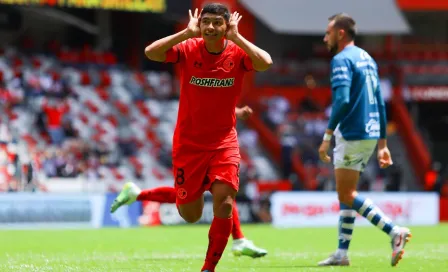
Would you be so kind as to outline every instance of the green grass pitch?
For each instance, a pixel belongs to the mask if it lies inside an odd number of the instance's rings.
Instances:
[[[207,245],[208,226],[202,225],[191,226],[168,226],[146,228],[82,230],[0,230],[0,271],[29,271],[87,271],[91,272],[100,271],[112,272],[117,271],[177,271],[200,271]],[[374,227],[363,227],[355,228],[350,250],[351,266],[343,268],[316,267],[316,263],[330,254],[336,247],[337,232],[335,228],[276,229],[266,225],[244,225],[243,230],[249,239],[254,240],[256,244],[267,249],[269,253],[266,257],[259,259],[251,259],[247,257],[234,257],[230,251],[231,240],[216,271],[382,271],[448,271],[448,225],[443,224],[435,227],[412,227],[413,238],[407,246],[404,258],[396,268],[390,267],[390,238]]]

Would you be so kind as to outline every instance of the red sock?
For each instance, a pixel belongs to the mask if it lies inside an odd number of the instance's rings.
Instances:
[[[162,203],[175,203],[176,201],[176,192],[175,188],[171,187],[160,187],[152,189],[144,190],[138,195],[137,200],[140,201],[152,201]]]
[[[226,247],[230,234],[232,230],[232,218],[222,218],[214,217],[209,232],[209,243],[207,251],[204,265],[201,271],[206,270],[214,271],[216,266],[218,263]]]
[[[232,231],[232,238],[235,240],[244,238],[244,236],[241,229],[238,212],[237,206],[235,201],[233,204],[232,217],[233,224]]]

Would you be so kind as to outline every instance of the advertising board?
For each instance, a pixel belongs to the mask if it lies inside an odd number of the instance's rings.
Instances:
[[[336,226],[339,218],[339,204],[336,192],[276,192],[271,197],[271,212],[273,225],[277,227],[309,227]],[[406,226],[415,225],[434,225],[439,223],[439,196],[435,193],[362,193],[363,197],[369,198],[395,223]],[[370,225],[370,222],[358,215],[356,226],[365,225]]]

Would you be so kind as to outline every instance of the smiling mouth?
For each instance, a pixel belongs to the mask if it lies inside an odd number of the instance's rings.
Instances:
[[[204,33],[205,36],[210,37],[215,37],[218,35],[215,33]]]

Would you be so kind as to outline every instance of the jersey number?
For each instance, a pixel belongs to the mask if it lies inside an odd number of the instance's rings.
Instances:
[[[181,168],[177,168],[177,171],[175,179],[176,183],[176,184],[180,186],[180,185],[184,184],[185,180],[184,175],[184,170]]]
[[[366,75],[366,84],[368,92],[369,103],[372,104],[376,104],[376,100],[374,92],[377,90],[378,82],[377,78],[375,76],[371,75]]]

